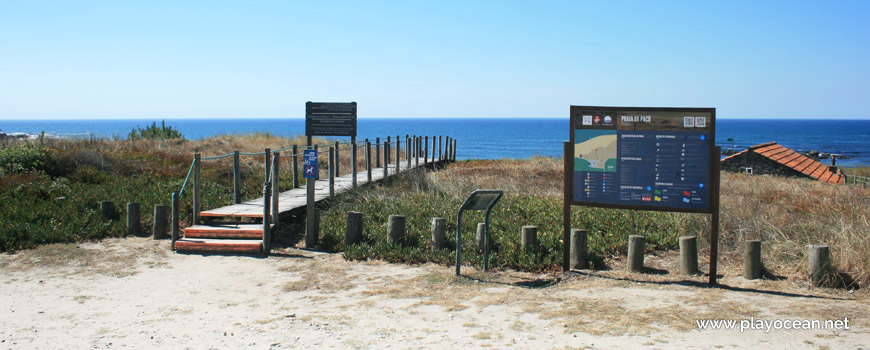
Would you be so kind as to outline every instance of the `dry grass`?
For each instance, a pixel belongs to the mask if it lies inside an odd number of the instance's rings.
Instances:
[[[104,240],[101,244],[86,243],[78,244],[52,244],[40,246],[34,249],[14,254],[0,256],[0,269],[9,272],[23,272],[32,273],[38,270],[40,274],[59,274],[63,276],[78,275],[89,275],[98,274],[120,278],[137,274],[137,266],[155,267],[164,265],[169,250],[165,243],[142,238],[131,238],[126,241],[117,239]]]
[[[744,240],[762,239],[764,265],[775,274],[798,279],[805,279],[809,244],[829,244],[835,269],[846,273],[864,285],[870,281],[870,213],[870,190],[859,187],[827,184],[812,180],[759,175],[738,174],[722,172],[721,186],[720,251],[723,261],[741,257]],[[479,160],[458,162],[445,170],[431,174],[433,185],[450,193],[466,194],[472,190],[482,188],[501,188],[507,192],[530,194],[561,200],[563,163],[560,159],[534,158],[529,160]],[[708,229],[699,235],[700,247],[709,246]],[[702,221],[710,220],[704,215]]]
[[[346,271],[348,265],[344,262],[336,259],[314,259],[304,266],[299,265],[279,268],[279,271],[295,271],[299,269],[304,269],[301,280],[286,283],[283,287],[284,292],[297,292],[315,290],[324,293],[333,293],[352,289],[354,286]]]

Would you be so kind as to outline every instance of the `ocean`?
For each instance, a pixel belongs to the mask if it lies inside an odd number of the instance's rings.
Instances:
[[[569,123],[568,118],[395,118],[359,118],[358,123],[358,139],[410,134],[425,135],[447,135],[456,139],[458,144],[457,159],[471,159],[528,158],[534,156],[562,156],[562,142],[569,139]],[[837,160],[840,166],[870,166],[870,120],[839,120],[817,119],[812,120],[754,119],[718,119],[716,127],[716,143],[726,149],[742,149],[755,144],[774,141],[797,151],[816,151],[839,154],[849,158]],[[38,120],[0,120],[0,132],[38,134],[44,131],[48,136],[69,137],[125,138],[133,128],[149,126],[155,119],[141,120],[130,119],[122,120],[88,119],[80,120]],[[221,134],[265,132],[283,136],[304,135],[304,118],[289,118],[284,119],[166,119],[167,125],[179,130],[187,139],[200,139]]]

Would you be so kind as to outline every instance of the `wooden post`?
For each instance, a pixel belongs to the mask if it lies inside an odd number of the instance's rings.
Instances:
[[[340,169],[340,155],[339,157],[340,151],[340,146],[338,141],[335,141],[334,144],[335,169],[334,175],[337,176],[335,177],[341,176]]]
[[[320,171],[318,171],[315,180],[320,180]],[[316,152],[318,149],[318,145],[313,145],[313,148]],[[319,167],[319,162],[320,154],[318,151],[318,159],[317,161],[318,165],[318,169]]]
[[[751,280],[761,278],[761,240],[746,240],[744,246],[744,278]]]
[[[563,194],[563,226],[562,233],[563,249],[562,263],[563,273],[570,270],[571,251],[569,250],[574,244],[571,234],[571,208],[570,199],[573,194],[573,162],[574,158],[572,154],[573,144],[569,141],[565,141],[563,144],[564,157]]]
[[[194,153],[194,172],[193,205],[193,220],[192,225],[198,225],[200,222],[201,200],[201,168],[200,153]]]
[[[432,139],[432,146],[431,161],[432,163],[436,163],[437,162],[436,153],[437,149],[436,142],[436,136],[433,136]]]
[[[352,187],[356,188],[358,184],[358,180],[357,178],[358,174],[357,165],[357,144],[354,137],[352,138],[351,149],[351,161]]]
[[[127,221],[126,219],[128,235],[137,236],[141,235],[140,207],[140,203],[136,202],[127,203]]]
[[[404,244],[405,228],[405,222],[406,217],[403,215],[389,215],[388,238],[388,242],[395,244]]]
[[[571,246],[570,267],[572,269],[587,269],[589,268],[587,256],[587,230],[581,229],[573,229],[571,232],[570,248]]]
[[[315,179],[306,179],[306,224],[305,247],[311,249],[316,245],[319,228],[317,226],[318,222],[316,217],[315,200]],[[307,135],[307,144],[310,148],[312,141],[312,137]]]
[[[263,184],[263,210],[262,233],[262,240],[263,254],[268,256],[271,246],[270,217],[270,213],[271,185],[268,181]],[[268,160],[269,156],[267,151],[266,156]]]
[[[240,151],[234,151],[233,156],[233,168],[234,190],[234,204],[241,204],[241,181],[240,158]]]
[[[406,134],[406,152],[407,168],[410,169],[411,167],[412,162],[411,161],[412,145],[410,137]]]
[[[438,160],[441,161],[443,160],[443,153],[442,149],[443,145],[442,140],[442,135],[439,135],[438,138]]]
[[[477,226],[475,238],[476,246],[478,252],[483,252],[485,248],[486,238],[485,239],[486,233],[486,223],[478,223]]]
[[[533,225],[526,225],[521,227],[521,241],[522,245],[526,251],[533,251],[537,250],[538,243],[537,240],[537,227]]]
[[[335,180],[336,172],[335,174],[336,167],[336,163],[334,156],[334,148],[330,147],[328,150],[328,154],[329,176],[329,196],[334,198],[335,190]]]
[[[398,134],[396,137],[396,152],[395,156],[396,164],[396,173],[397,175],[400,171],[401,158],[400,157],[401,144]]]
[[[694,275],[699,273],[698,265],[697,244],[697,240],[695,236],[681,236],[679,240],[680,258],[680,269],[682,274],[687,275]]]
[[[292,184],[294,189],[299,187],[298,170],[298,159],[297,161],[298,155],[298,149],[297,145],[294,144],[292,147],[292,169],[293,177]]]
[[[166,237],[168,222],[169,210],[168,206],[157,204],[154,208],[154,212],[152,230],[152,236],[155,240],[159,239],[163,239]]]
[[[811,282],[816,286],[823,286],[828,278],[830,272],[831,262],[829,246],[820,244],[814,244],[809,246],[809,259],[808,272]]]
[[[110,201],[100,201],[100,210],[103,218],[110,220],[115,220],[117,217],[117,213],[115,207],[114,202]]]
[[[272,161],[270,152],[271,152],[269,148],[264,149],[264,182],[270,182],[271,166]]]
[[[369,140],[367,138],[366,143],[366,152],[365,157],[366,163],[367,179],[367,183],[371,183],[372,181],[372,174],[371,153],[371,144]]]
[[[446,248],[446,219],[444,218],[436,217],[432,219],[431,231],[432,241],[432,250],[440,250]]]
[[[711,239],[710,254],[709,277],[708,285],[713,285],[717,284],[718,254],[719,228],[720,202],[720,180],[721,162],[717,161],[713,161],[712,174],[710,190],[711,195],[709,201],[712,209],[711,220]],[[721,146],[713,146],[711,159],[716,160],[721,158]]]
[[[276,227],[279,223],[279,206],[280,184],[279,170],[280,168],[280,152],[274,152],[272,161],[271,182],[272,187],[271,192],[272,197],[271,199],[271,203],[272,221]]]
[[[361,212],[349,211],[347,216],[346,233],[346,245],[349,246],[355,244],[357,244],[361,241],[363,229],[363,216]]]
[[[429,136],[424,136],[424,146],[423,150],[424,164],[427,164],[428,162],[429,139]]]
[[[645,237],[638,235],[629,235],[628,246],[627,267],[630,272],[643,272],[645,247]]]
[[[171,244],[171,248],[174,252],[175,248],[175,243],[179,238],[179,231],[180,217],[179,213],[178,192],[176,191],[172,193],[171,199],[172,211]]]
[[[380,158],[381,160],[380,151],[380,145],[381,145],[379,137],[376,137],[375,144],[375,167],[379,167],[381,166],[380,162],[381,164]]]
[[[388,176],[388,166],[389,168],[388,156],[389,152],[388,149],[389,144],[387,140],[384,143],[384,154],[383,175],[383,179],[386,179]]]
[[[452,151],[451,156],[452,154],[451,161],[454,162],[456,161],[457,143],[457,142],[454,138],[453,142]]]

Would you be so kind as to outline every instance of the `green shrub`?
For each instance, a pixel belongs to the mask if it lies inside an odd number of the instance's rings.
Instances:
[[[48,156],[46,151],[40,147],[29,144],[14,144],[0,148],[0,174],[16,174],[34,170],[41,170],[46,163]]]
[[[137,126],[137,128],[132,130],[128,137],[129,140],[149,139],[184,139],[184,136],[177,130],[166,126],[165,119],[158,128],[156,121],[151,123],[153,124],[143,129]]]

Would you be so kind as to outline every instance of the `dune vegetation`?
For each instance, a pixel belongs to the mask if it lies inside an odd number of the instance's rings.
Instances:
[[[500,188],[507,193],[493,212],[491,268],[531,271],[558,271],[561,265],[562,233],[562,159],[537,157],[523,160],[463,160],[436,171],[417,170],[340,195],[322,207],[319,250],[342,252],[347,259],[375,259],[411,263],[431,262],[453,264],[456,210],[468,194],[475,189]],[[141,202],[143,227],[151,228],[151,209],[156,204],[169,204],[170,192],[181,190],[195,151],[205,156],[225,155],[236,150],[250,154],[304,143],[304,138],[285,138],[267,134],[247,135],[224,135],[196,141],[177,138],[123,140],[69,139],[6,140],[0,148],[0,251],[12,252],[48,243],[85,241],[127,235],[125,222],[101,218],[99,207],[100,200],[114,200],[123,219],[126,202]],[[775,275],[805,279],[808,244],[823,243],[831,246],[835,268],[863,284],[870,281],[870,220],[866,209],[870,204],[870,190],[860,186],[823,184],[812,180],[722,173],[721,251],[724,263],[738,263],[745,239],[762,239],[765,268]],[[595,268],[606,268],[612,259],[625,254],[628,234],[646,235],[648,251],[676,250],[680,235],[698,235],[703,254],[709,242],[709,215],[653,212],[574,207],[572,226],[589,230],[590,261]],[[232,203],[232,157],[203,161],[203,206],[208,209]],[[242,156],[242,195],[246,200],[259,197],[263,179],[263,156]],[[481,265],[483,256],[475,248],[476,223],[483,221],[483,213],[469,212],[463,224],[464,262]],[[363,244],[344,246],[345,219],[350,210],[364,213]],[[386,242],[387,217],[392,214],[406,215],[408,236],[403,244],[391,244]],[[430,233],[432,217],[448,218],[447,250],[432,251]],[[522,225],[537,225],[540,244],[535,251],[525,251],[519,242]],[[181,218],[183,227],[191,222],[189,186],[181,198]],[[292,244],[300,235],[300,227],[292,223],[278,231]],[[282,161],[281,184],[285,190],[292,181],[288,161]],[[342,152],[343,169],[350,169],[349,152]],[[321,145],[328,140],[314,140]]]

